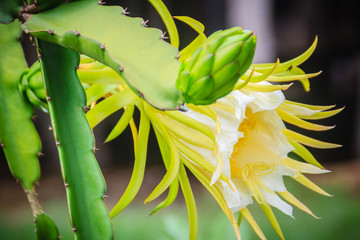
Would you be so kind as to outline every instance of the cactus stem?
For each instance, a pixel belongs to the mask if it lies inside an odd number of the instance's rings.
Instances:
[[[125,9],[124,8],[122,12],[125,16],[126,15],[130,14],[130,12],[127,12],[127,6]]]
[[[163,39],[168,39],[170,38],[165,36],[166,34],[166,32],[165,32],[161,35],[161,39],[165,40]]]
[[[148,20],[144,21],[143,19],[142,24],[145,28],[146,27],[149,26],[146,24],[150,21]]]
[[[51,99],[48,95],[46,98],[47,101],[51,101]]]
[[[60,142],[58,140],[56,143],[57,146],[60,146]]]

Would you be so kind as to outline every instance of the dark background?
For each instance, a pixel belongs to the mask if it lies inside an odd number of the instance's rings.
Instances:
[[[300,67],[307,73],[323,70],[321,75],[311,80],[311,93],[305,93],[300,84],[296,83],[285,93],[288,99],[305,103],[330,105],[335,104],[339,107],[346,106],[345,110],[336,116],[319,123],[331,125],[336,124],[336,128],[327,132],[315,132],[301,131],[310,136],[321,140],[343,144],[343,148],[328,150],[311,150],[319,161],[324,164],[350,161],[358,159],[360,152],[359,148],[360,138],[359,121],[360,112],[358,92],[360,79],[359,68],[360,64],[358,10],[356,1],[342,0],[344,1],[306,0],[299,1],[269,0],[266,5],[271,16],[272,26],[271,33],[274,39],[260,39],[266,48],[266,41],[274,43],[268,46],[275,56],[267,56],[270,62],[275,62],[277,56],[283,61],[296,57],[310,46],[316,35],[320,36],[318,46],[312,57]],[[227,12],[231,6],[230,1],[212,0],[191,1],[187,0],[178,1],[172,0],[163,0],[173,15],[183,15],[190,16],[202,22],[206,28],[204,32],[208,35],[217,30],[229,27]],[[102,168],[119,168],[132,167],[133,159],[132,139],[128,128],[123,135],[111,142],[103,145],[104,140],[122,113],[118,112],[112,116],[95,129],[98,150],[97,157]],[[34,121],[42,138],[44,155],[41,159],[42,176],[60,172],[55,144],[51,132],[47,130],[49,125],[49,116],[36,110],[37,117]],[[124,7],[128,7],[131,16],[139,16],[145,19],[150,19],[148,26],[153,27],[159,27],[165,31],[165,28],[156,12],[146,0],[132,0],[116,1],[108,1],[109,4],[119,4]],[[180,48],[186,46],[196,35],[189,27],[182,23],[177,21],[181,43]],[[161,165],[161,159],[153,133],[152,134],[149,149],[148,166],[155,165]],[[2,152],[0,152],[0,181],[9,180],[13,181]],[[24,44],[28,56],[29,64],[35,60],[34,50],[25,39]],[[257,21],[263,16],[251,15],[247,22]],[[248,29],[253,29],[244,23],[238,24]]]

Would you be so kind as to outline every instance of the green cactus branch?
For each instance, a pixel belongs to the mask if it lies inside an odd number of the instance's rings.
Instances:
[[[41,142],[32,121],[33,110],[32,106],[26,99],[18,87],[20,76],[26,65],[20,44],[18,40],[20,33],[20,23],[16,21],[6,25],[0,25],[0,124],[0,142],[5,154],[10,169],[14,177],[20,182],[24,189],[33,212],[36,233],[39,240],[45,239],[52,240],[58,239],[59,235],[57,228],[52,219],[44,213],[36,197],[35,184],[38,180],[40,176],[40,169],[38,159],[38,155],[41,149]]]
[[[113,230],[109,215],[104,204],[103,200],[106,189],[105,182],[93,152],[95,148],[93,136],[85,116],[84,109],[86,105],[86,98],[85,93],[77,76],[76,71],[80,58],[78,53],[55,44],[39,40],[38,43],[39,50],[42,56],[40,60],[46,85],[48,97],[50,115],[56,143],[58,148],[64,182],[66,189],[73,229],[76,239],[103,239],[105,240],[113,238]]]
[[[31,190],[38,179],[40,175],[40,169],[37,156],[40,152],[41,148],[41,142],[32,121],[33,110],[32,106],[21,94],[18,87],[18,81],[22,72],[26,67],[26,63],[24,59],[21,47],[18,41],[20,35],[19,22],[15,22],[7,25],[0,25],[0,108],[0,140],[11,171],[15,178],[19,180],[25,190]]]
[[[176,89],[175,84],[180,66],[178,59],[178,50],[174,47],[162,40],[163,36],[160,30],[146,27],[146,23],[140,18],[133,18],[126,16],[126,12],[119,6],[104,6],[95,1],[80,1],[69,3],[39,14],[25,15],[27,20],[22,26],[25,32],[44,40],[58,44],[93,58],[107,65],[116,71],[127,83],[134,92],[153,106],[160,109],[181,109],[182,100],[180,92]]]

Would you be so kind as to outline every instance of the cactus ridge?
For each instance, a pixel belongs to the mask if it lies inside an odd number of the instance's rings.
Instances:
[[[94,155],[95,145],[93,135],[86,118],[84,111],[86,104],[86,96],[83,88],[78,78],[76,71],[80,58],[78,53],[55,44],[39,40],[39,48],[42,54],[40,61],[42,66],[48,96],[49,110],[55,139],[59,154],[64,183],[66,189],[73,229],[76,239],[102,239],[106,240],[113,239],[113,230],[109,215],[103,201],[103,197],[106,191],[106,185],[100,169]],[[58,71],[59,67],[63,71]]]
[[[180,66],[180,63],[177,58],[178,50],[174,47],[162,40],[162,32],[158,29],[143,27],[143,19],[127,17],[123,12],[123,8],[116,6],[103,6],[91,1],[79,1],[61,5],[54,9],[41,13],[32,15],[22,26],[24,30],[32,35],[44,40],[58,44],[84,54],[110,67],[118,73],[138,96],[142,97],[153,106],[160,109],[176,109],[182,104],[181,93],[174,87]],[[92,16],[87,12],[96,12]],[[135,46],[130,48],[127,46]]]
[[[0,131],[0,142],[3,149],[10,169],[14,177],[19,180],[25,190],[31,190],[40,176],[40,168],[37,155],[41,149],[41,142],[36,130],[32,121],[33,109],[23,96],[18,87],[18,83],[21,73],[26,66],[21,47],[17,39],[20,33],[19,22],[15,22],[5,25],[0,24],[0,63]]]

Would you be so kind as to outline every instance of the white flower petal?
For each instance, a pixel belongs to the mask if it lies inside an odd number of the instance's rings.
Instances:
[[[281,90],[270,92],[255,92],[247,90],[240,90],[243,92],[249,95],[255,97],[254,101],[249,104],[251,108],[254,113],[260,111],[269,110],[273,110],[275,109],[281,104],[285,101],[285,97]],[[271,85],[270,83],[264,81],[262,82],[256,84],[267,85]]]
[[[262,195],[267,203],[268,203],[272,206],[277,208],[284,213],[292,217],[293,217],[292,210],[293,212],[293,208],[287,203],[278,197],[275,193],[271,193],[268,191],[264,189],[261,190]]]

